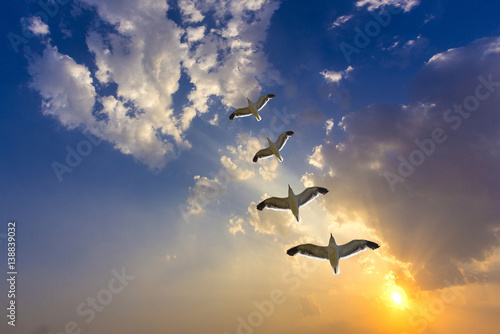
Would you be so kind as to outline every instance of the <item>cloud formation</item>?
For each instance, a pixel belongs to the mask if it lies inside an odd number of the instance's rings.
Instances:
[[[95,10],[98,18],[93,27],[89,28],[86,40],[89,52],[93,55],[94,64],[78,64],[71,56],[59,53],[57,46],[47,44],[43,56],[34,56],[29,69],[32,79],[31,87],[39,91],[43,99],[43,113],[53,116],[70,129],[79,128],[111,143],[124,154],[128,154],[153,169],[162,169],[168,160],[176,158],[180,151],[191,146],[185,133],[195,116],[209,112],[209,102],[216,96],[225,107],[234,107],[244,102],[246,96],[256,98],[261,91],[261,83],[271,84],[281,81],[279,75],[268,62],[261,45],[265,39],[271,16],[280,4],[274,1],[212,1],[201,3],[187,0],[178,2],[183,21],[179,24],[168,18],[169,6],[166,1],[154,0],[146,2],[135,0],[128,0],[124,2],[84,0],[88,11]],[[192,87],[187,93],[188,104],[174,106],[173,95],[179,92],[182,72],[186,74]],[[48,28],[33,21],[30,27],[38,33],[45,34]],[[46,66],[64,66],[62,72],[45,70]],[[199,24],[209,16],[216,24]],[[217,125],[216,114],[209,124]]]
[[[497,125],[500,120],[497,108],[500,102],[500,72],[497,65],[500,60],[499,38],[487,38],[476,41],[465,47],[449,50],[433,57],[422,69],[416,79],[413,102],[407,106],[375,105],[345,116],[340,124],[347,132],[341,144],[327,143],[313,153],[314,161],[322,161],[334,171],[331,175],[317,176],[307,174],[304,181],[326,185],[335,201],[327,201],[326,208],[340,225],[352,221],[361,221],[378,231],[394,255],[401,261],[414,263],[411,271],[421,289],[443,288],[445,280],[463,283],[474,276],[466,273],[456,264],[487,260],[499,245],[499,239],[493,232],[500,225],[500,180],[497,174],[491,172],[500,164],[500,133]]]
[[[276,171],[279,164],[278,160],[274,157],[260,160],[255,164],[252,159],[256,152],[263,147],[263,140],[247,133],[238,133],[234,146],[228,145],[220,159],[221,167],[215,176],[213,173],[207,177],[196,176],[194,186],[189,188],[189,195],[185,203],[182,207],[183,212],[188,215],[204,213],[204,208],[207,204],[215,201],[225,194],[230,182],[239,181],[245,181],[251,183],[255,183],[255,177],[261,178],[265,181],[273,180],[277,175]],[[237,231],[244,231],[238,228],[241,224],[236,217],[233,222],[230,222],[230,230],[233,234]]]
[[[92,112],[96,97],[96,93],[90,71],[86,66],[78,64],[70,57],[59,53],[57,47],[47,46],[42,56],[34,56],[30,61],[28,71],[31,76],[31,81],[30,86],[38,91],[42,98],[42,112],[46,115],[50,115],[56,117],[61,123],[69,129],[73,129],[80,126],[93,127],[95,122]]]
[[[324,78],[327,83],[340,83],[340,81],[348,76],[349,72],[350,72],[354,69],[350,66],[345,70],[341,71],[326,70],[326,69],[319,73],[324,77]]]
[[[40,35],[42,36],[50,34],[50,31],[48,25],[44,22],[42,20],[39,16],[35,16],[27,19],[23,20],[22,24],[23,22],[24,29],[28,30],[34,34],[35,35]]]
[[[355,3],[357,7],[361,7],[366,6],[369,11],[373,11],[383,6],[391,5],[392,6],[402,8],[406,12],[411,11],[412,8],[417,6],[420,4],[420,0],[359,0]]]

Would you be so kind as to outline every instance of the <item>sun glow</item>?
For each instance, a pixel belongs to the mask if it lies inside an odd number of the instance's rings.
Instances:
[[[402,295],[399,292],[395,291],[394,291],[392,295],[392,300],[398,305],[400,305],[402,303],[403,299]]]
[[[408,299],[406,293],[403,288],[396,284],[395,279],[394,273],[392,271],[385,275],[386,281],[384,285],[384,291],[382,299],[384,300],[387,307],[403,310],[410,308],[411,303]]]

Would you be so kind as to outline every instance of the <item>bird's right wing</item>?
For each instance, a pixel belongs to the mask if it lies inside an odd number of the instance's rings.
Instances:
[[[366,240],[353,240],[343,245],[339,246],[339,253],[340,258],[344,258],[353,256],[363,251],[368,248],[374,250],[380,247],[379,246],[378,244],[374,242]]]
[[[288,210],[290,209],[289,205],[288,198],[284,198],[273,197],[266,199],[258,204],[257,207],[258,210],[262,210],[267,207],[267,208],[275,210]]]
[[[259,111],[266,105],[269,100],[275,97],[275,94],[267,94],[260,97],[255,104],[257,111]]]
[[[325,188],[321,187],[310,187],[308,188],[307,188],[301,193],[297,196],[299,206],[303,206],[306,205],[316,198],[320,194],[325,194],[329,191]]]
[[[301,255],[305,256],[324,260],[328,259],[328,254],[327,247],[319,246],[311,244],[303,244],[290,248],[287,252],[288,255],[293,256],[298,253]]]
[[[257,162],[258,159],[268,158],[269,157],[273,155],[273,154],[270,148],[268,147],[269,148],[262,149],[257,152],[253,158],[253,162]]]
[[[294,133],[293,131],[288,131],[281,134],[280,135],[275,143],[274,143],[278,150],[281,150],[288,140]]]
[[[235,118],[242,117],[250,116],[252,114],[249,107],[243,107],[245,108],[240,108],[234,111],[229,117],[231,120]]]

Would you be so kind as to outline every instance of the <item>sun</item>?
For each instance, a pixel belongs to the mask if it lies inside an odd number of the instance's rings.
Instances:
[[[392,294],[392,299],[397,305],[401,305],[402,301],[403,303],[403,298],[401,294],[399,292],[395,291]]]
[[[385,277],[387,281],[384,285],[383,295],[383,299],[387,307],[395,309],[404,310],[411,308],[411,301],[408,297],[405,290],[401,287],[396,284],[394,274],[391,270]]]

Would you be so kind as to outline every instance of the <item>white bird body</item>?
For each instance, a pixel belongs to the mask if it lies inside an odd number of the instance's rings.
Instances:
[[[267,138],[269,145],[269,147],[274,155],[276,155],[278,159],[280,162],[284,160],[283,159],[280,154],[279,151],[274,144],[269,138]]]
[[[288,185],[288,201],[290,209],[298,222],[300,221],[299,212],[299,207],[297,199],[294,193],[293,192],[292,188]]]
[[[250,106],[248,106],[252,114],[256,117],[257,121],[259,121],[261,120],[261,116],[259,115],[257,110],[254,104],[247,98],[248,104]]]
[[[340,255],[339,248],[336,243],[331,233],[330,241],[329,239],[328,254],[329,262],[330,262],[334,275],[338,274],[340,272],[339,269],[339,265]]]
[[[279,135],[278,139],[274,143],[268,138],[269,147],[259,150],[254,156],[252,161],[256,162],[260,159],[268,158],[275,155],[281,163],[283,159],[279,152],[285,145],[288,140],[294,133],[293,131],[286,131]]]
[[[343,245],[338,246],[335,241],[332,234],[330,234],[330,238],[328,246],[319,246],[311,244],[302,244],[291,248],[287,250],[287,255],[293,256],[298,253],[298,254],[309,257],[322,260],[329,260],[334,275],[340,274],[339,265],[340,258],[342,259],[353,256],[363,251],[368,248],[374,250],[380,247],[377,243],[366,240],[353,240]]]
[[[272,197],[268,198],[261,202],[257,205],[257,209],[260,211],[266,208],[277,210],[291,210],[297,221],[300,222],[299,208],[306,205],[320,195],[318,194],[324,194],[328,193],[328,189],[321,187],[311,187],[307,188],[301,193],[296,196],[290,186],[288,186],[288,197],[282,198],[276,197]]]

